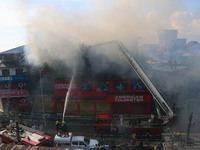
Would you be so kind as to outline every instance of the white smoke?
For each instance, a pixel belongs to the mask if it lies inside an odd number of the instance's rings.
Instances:
[[[124,1],[120,0],[97,0],[89,1],[91,0],[82,1],[58,0],[57,3],[43,2],[43,5],[37,5],[34,7],[30,7],[29,1],[21,1],[18,10],[21,9],[20,18],[22,22],[27,24],[27,42],[29,51],[28,60],[35,64],[40,65],[45,63],[54,64],[54,61],[59,59],[70,66],[76,61],[76,54],[79,49],[79,44],[82,43],[91,44],[115,40],[120,40],[132,50],[134,41],[140,37],[140,44],[149,43],[157,43],[158,39],[157,32],[161,29],[176,29],[180,30],[180,35],[181,35],[187,38],[187,35],[191,36],[193,34],[199,33],[199,20],[197,16],[187,11],[181,0],[168,1],[170,0],[139,0],[128,0]],[[71,3],[76,3],[76,5],[72,5]]]
[[[200,40],[200,35],[199,37],[200,31],[200,17],[196,16],[191,12],[187,11],[176,11],[171,15],[169,19],[173,28],[178,29],[179,33],[181,37],[186,37],[190,40]]]

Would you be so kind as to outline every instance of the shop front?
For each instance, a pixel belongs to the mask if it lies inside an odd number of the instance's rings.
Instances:
[[[78,80],[71,82],[71,90],[70,87],[70,81],[64,80],[54,80],[54,95],[53,99],[54,103],[54,113],[62,113],[64,108],[65,102],[67,100],[66,110],[66,114],[96,114],[99,112],[110,112],[110,114],[150,114],[151,95],[143,84],[137,80],[82,80]]]

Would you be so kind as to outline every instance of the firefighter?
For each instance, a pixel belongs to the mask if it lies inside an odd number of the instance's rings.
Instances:
[[[61,136],[61,123],[58,121],[56,121],[56,125],[57,135],[60,136]]]
[[[61,127],[62,133],[62,135],[63,133],[65,137],[67,135],[68,137],[69,133],[68,126],[65,122],[66,121],[62,121]]]
[[[136,134],[134,133],[132,133],[131,138],[131,144],[135,144],[136,136]]]

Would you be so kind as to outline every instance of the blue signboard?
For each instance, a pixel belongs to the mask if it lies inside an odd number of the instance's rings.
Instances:
[[[141,91],[145,91],[146,89],[146,88],[142,81],[138,80],[132,80],[131,83],[131,90]]]
[[[0,76],[0,82],[4,82],[15,81],[26,81],[26,75],[8,75],[6,76]]]

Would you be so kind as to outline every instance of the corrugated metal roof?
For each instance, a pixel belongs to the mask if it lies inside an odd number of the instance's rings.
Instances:
[[[17,54],[24,53],[24,50],[25,46],[23,46],[25,45],[21,46],[8,50],[5,51],[0,53],[1,54]]]

